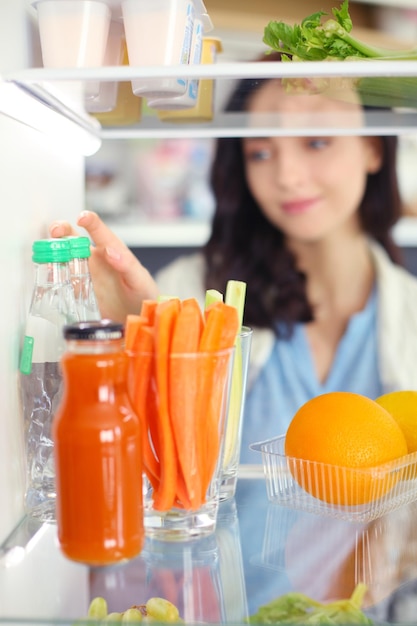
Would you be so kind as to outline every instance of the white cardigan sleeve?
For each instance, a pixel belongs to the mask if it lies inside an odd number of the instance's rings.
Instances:
[[[204,305],[205,294],[204,277],[205,268],[204,259],[202,255],[198,253],[182,255],[157,273],[155,277],[159,291],[163,295],[177,297],[182,300],[186,298],[195,297],[199,302],[200,306]]]
[[[403,268],[392,263],[383,249],[378,245],[372,244],[371,249],[376,271],[378,295],[378,337],[379,363],[381,379],[385,392],[404,389],[417,389],[417,278]]]

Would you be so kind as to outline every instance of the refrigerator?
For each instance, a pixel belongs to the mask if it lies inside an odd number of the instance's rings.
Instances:
[[[73,222],[85,205],[85,160],[99,145],[99,134],[80,106],[68,119],[56,113],[50,103],[42,106],[42,86],[31,85],[32,89],[40,89],[37,100],[8,78],[18,76],[33,65],[33,60],[40,57],[36,23],[31,0],[0,0],[0,184],[2,239],[0,246],[1,321],[0,328],[0,491],[0,546],[23,517],[24,481],[24,459],[22,422],[20,415],[18,387],[18,366],[26,316],[28,311],[34,276],[31,255],[32,242],[36,239],[48,236],[48,226],[53,220],[65,219]],[[217,128],[211,129],[204,127],[188,134],[195,137],[236,136],[273,132],[270,127],[262,127],[253,131],[242,117],[230,120],[220,116]],[[394,118],[388,117],[381,122],[393,133],[415,133],[417,127],[414,113]],[[223,88],[235,77],[253,77],[253,68],[242,62],[239,76],[232,64],[223,63],[222,68]],[[153,128],[144,131],[143,136],[181,137],[184,129],[159,126],[154,134]],[[221,71],[201,67],[201,75],[207,78],[215,77]],[[263,64],[264,77],[268,75],[268,64]],[[68,97],[76,100],[78,95],[71,92]],[[388,66],[382,66],[381,71],[389,72]],[[28,586],[33,581],[33,577],[28,577]],[[36,114],[42,109],[42,119]],[[73,141],[78,132],[80,140]],[[413,66],[412,71],[417,75],[417,68]],[[188,77],[193,78],[192,72],[187,72]],[[122,129],[118,136],[124,137]],[[38,596],[47,597],[46,593]]]
[[[84,206],[84,155],[74,147],[68,148],[57,134],[43,133],[35,113],[32,120],[32,105],[36,109],[34,100],[10,84],[4,77],[30,66],[38,51],[36,28],[30,3],[25,0],[0,0],[0,173],[2,240],[0,247],[1,316],[0,339],[0,387],[2,391],[0,419],[0,485],[1,503],[0,526],[0,545],[23,516],[24,470],[23,437],[17,383],[19,356],[25,320],[28,310],[33,282],[31,248],[33,240],[48,236],[48,224],[55,219],[73,219]],[[52,111],[45,110],[45,120],[41,122],[47,126],[53,121]]]

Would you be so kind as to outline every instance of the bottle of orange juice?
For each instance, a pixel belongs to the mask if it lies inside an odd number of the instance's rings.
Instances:
[[[63,553],[70,559],[91,565],[105,565],[134,557],[141,551],[144,539],[142,497],[142,444],[139,419],[130,405],[127,389],[127,376],[128,358],[123,347],[123,325],[107,320],[70,324],[64,327],[66,350],[61,360],[64,380],[64,396],[53,421],[53,432],[56,473],[58,539]]]

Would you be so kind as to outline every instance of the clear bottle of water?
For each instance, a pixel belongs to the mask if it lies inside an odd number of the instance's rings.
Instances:
[[[79,319],[81,321],[97,321],[101,319],[100,313],[92,282],[89,266],[89,258],[91,254],[89,237],[79,236],[69,237],[71,257],[70,262],[70,271],[71,277]]]
[[[64,239],[45,239],[35,241],[32,248],[35,271],[35,282],[26,327],[20,363],[20,387],[24,424],[27,472],[25,506],[27,514],[43,521],[55,521],[55,475],[51,429],[53,418],[62,396],[62,377],[60,360],[65,348],[62,330],[64,325],[78,321],[78,317],[70,274],[70,242]]]

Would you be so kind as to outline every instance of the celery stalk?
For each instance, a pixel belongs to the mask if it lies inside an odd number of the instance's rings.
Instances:
[[[205,308],[207,308],[212,304],[216,302],[222,302],[223,300],[223,294],[217,290],[213,289],[209,289],[206,291],[205,298]]]
[[[236,442],[239,431],[243,384],[242,375],[242,349],[238,334],[235,343],[235,350],[229,404],[226,427],[225,444],[223,467],[227,468],[235,455],[240,451],[236,449]],[[246,283],[241,281],[229,280],[226,287],[225,302],[229,305],[233,306],[237,309],[239,322],[239,333],[242,326],[246,294]]]
[[[226,289],[225,300],[226,304],[236,307],[238,313],[239,325],[239,329],[242,326],[246,294],[246,283],[242,281],[233,280],[229,280],[227,284]]]
[[[165,294],[159,294],[157,298],[157,302],[160,303],[168,301],[174,299],[178,299],[178,296],[173,296]]]
[[[281,52],[285,61],[354,60],[417,60],[417,47],[405,49],[389,49],[370,45],[354,36],[352,32],[353,25],[349,12],[349,0],[344,0],[339,8],[332,8],[333,18],[323,19],[330,14],[320,11],[306,17],[298,24],[291,25],[280,21],[270,21],[265,28],[263,41],[273,50]],[[402,106],[415,106],[417,89],[417,78],[389,76],[381,78],[360,78],[351,80],[351,85],[359,94],[364,105],[385,107]],[[297,84],[297,80],[287,82],[287,85],[294,88]],[[304,85],[299,79],[298,85]]]

